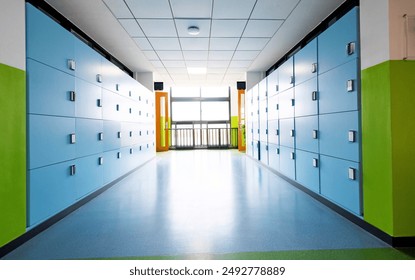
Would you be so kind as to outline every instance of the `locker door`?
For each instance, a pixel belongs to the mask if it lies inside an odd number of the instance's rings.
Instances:
[[[64,161],[74,159],[76,154],[76,141],[75,118],[58,117],[37,115],[29,115],[29,168],[31,169]]]
[[[115,150],[109,151],[104,153],[104,160],[105,162],[103,166],[104,166],[104,177],[103,175],[104,184],[107,184],[113,181],[118,178],[122,175],[122,159],[124,155],[123,154],[120,149]]]
[[[104,148],[104,137],[102,133],[104,133],[103,120],[84,119],[78,118],[76,120],[76,130],[77,138],[76,153],[76,157],[82,157],[95,154],[102,153]]]
[[[268,98],[268,120],[273,120],[278,119],[278,98],[280,96],[276,95],[273,95]]]
[[[268,165],[268,146],[267,142],[260,142],[260,160],[263,164]]]
[[[76,198],[79,199],[102,187],[103,185],[104,164],[105,164],[104,154],[97,154],[95,155],[78,159],[77,161],[76,192]]]
[[[347,113],[342,113],[323,115],[319,115],[320,135],[320,153],[326,155],[358,162],[360,161],[359,151],[360,143],[360,136],[358,112],[345,112]]]
[[[294,78],[294,59],[295,58],[291,57],[278,68],[279,82],[279,91],[280,93],[288,89],[293,87],[295,83]]]
[[[315,192],[316,193],[320,193],[319,162],[319,155],[314,153],[305,152],[305,151],[296,150],[296,180],[302,185]]]
[[[327,72],[319,76],[319,106],[320,114],[347,111],[358,110],[359,91],[360,85],[358,77],[358,60],[354,60]]]
[[[296,179],[296,173],[295,166],[296,158],[296,154],[293,148],[289,148],[281,146],[280,149],[280,172],[284,175],[294,180]]]
[[[293,148],[295,147],[295,133],[294,119],[292,118],[290,119],[282,119],[279,121],[280,129],[280,135],[279,137],[280,141],[280,145],[283,146]]]
[[[278,145],[274,144],[269,144],[268,147],[268,156],[269,168],[270,166],[273,170],[278,171],[280,170],[280,150]]]
[[[84,81],[78,78],[77,77],[75,81],[76,85],[76,116],[78,117],[85,118],[102,119],[102,91],[101,87],[96,86],[90,83]]]
[[[360,177],[359,164],[352,162],[340,159],[325,156],[321,156],[321,194],[334,202],[358,215],[361,215],[360,188]]]
[[[295,87],[295,116],[297,117],[313,115],[318,115],[318,102],[319,94],[317,88],[317,78],[313,78]]]
[[[298,149],[315,153],[319,153],[319,142],[318,138],[319,138],[318,116],[311,116],[307,117],[301,117],[295,119],[295,127],[296,149]]]
[[[279,85],[278,68],[271,73],[269,75],[267,78],[267,88],[268,96],[272,96],[278,94],[279,92]]]
[[[294,59],[295,84],[298,85],[312,78],[317,78],[317,67],[318,69],[317,60],[317,38],[310,42],[303,48],[299,52],[295,54]]]
[[[265,120],[261,120],[260,125],[260,141],[266,143],[268,142],[268,127],[267,125],[268,123],[265,118]]]
[[[121,140],[123,136],[121,129],[121,125],[119,122],[115,121],[105,121],[103,122],[104,128],[104,151],[108,151],[116,149],[119,149],[121,146]]]
[[[279,144],[279,121],[277,120],[270,120],[268,123],[268,142],[274,144]]]
[[[286,91],[279,94],[279,103],[278,108],[279,108],[278,112],[279,116],[280,119],[287,118],[293,118],[294,116],[295,101],[294,96],[294,91],[295,90],[291,89]]]
[[[75,116],[75,103],[71,97],[71,92],[75,92],[75,81],[73,76],[67,74],[45,65],[31,59],[27,59],[27,70],[28,108],[28,112],[34,114],[39,114],[71,117]]]
[[[75,73],[76,77],[98,86],[101,86],[98,75],[101,75],[101,63],[102,57],[97,52],[80,40],[75,40],[75,52],[76,68]]]

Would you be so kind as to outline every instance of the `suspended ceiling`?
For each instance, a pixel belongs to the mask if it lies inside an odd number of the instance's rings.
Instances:
[[[162,81],[168,86],[236,85],[236,81],[245,80],[247,71],[260,72],[265,71],[270,67],[341,4],[345,0],[173,0],[45,0],[86,33],[104,48],[134,72],[154,72],[154,81]],[[201,32],[195,36],[189,35],[186,29],[190,26],[198,26]],[[205,73],[193,74],[193,70],[205,71]]]

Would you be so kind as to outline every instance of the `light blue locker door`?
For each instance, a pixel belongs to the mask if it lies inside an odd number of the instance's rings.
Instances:
[[[349,61],[354,60],[359,57],[359,51],[358,28],[359,30],[358,21],[359,15],[357,6],[331,26],[318,37],[318,58],[319,62],[318,66],[320,75],[325,72]]]
[[[66,30],[49,17],[34,7],[30,4],[26,4],[26,47],[27,57],[31,58],[65,72],[73,75],[76,68],[70,69],[70,60],[76,61],[75,60],[74,48],[75,38],[70,32]]]
[[[320,136],[320,153],[326,155],[358,162],[360,161],[359,151],[360,143],[360,136],[358,112],[350,112],[333,114],[321,115],[319,116]]]
[[[104,168],[104,172],[103,176],[104,184],[105,185],[111,182],[120,177],[121,171],[121,160],[123,155],[122,154],[120,150],[111,150],[113,151],[104,152],[104,162],[103,166]]]
[[[260,141],[263,142],[268,142],[268,130],[267,121],[265,120],[263,121],[261,121],[260,126]]]
[[[280,145],[282,146],[294,148],[295,142],[295,132],[296,134],[294,120],[293,118],[289,119],[282,119],[279,121],[280,129],[280,135],[279,137],[280,141]]]
[[[100,153],[102,153],[104,148],[104,133],[103,121],[101,120],[86,119],[76,118],[76,130],[77,138],[76,153],[77,157],[82,157]]]
[[[280,150],[278,145],[274,144],[269,144],[268,147],[268,157],[269,167],[276,171],[279,171],[280,169]]]
[[[118,78],[119,72],[119,68],[105,58],[101,58],[101,67],[102,76],[101,81],[102,87],[108,90],[113,92],[117,92],[117,84],[119,84],[119,76]]]
[[[31,59],[27,59],[27,71],[28,107],[28,112],[34,114],[38,114],[62,116],[66,116],[71,117],[75,116],[75,102],[73,98],[73,93],[75,90],[75,81],[73,76],[67,74],[45,65]]]
[[[280,96],[276,95],[273,95],[268,98],[268,120],[271,120],[278,119],[278,98]]]
[[[258,90],[259,100],[262,100],[267,98],[267,79],[265,78],[261,80],[258,85]]]
[[[305,151],[296,150],[296,178],[297,182],[316,193],[320,193],[319,162],[319,155],[314,153],[305,152]]]
[[[268,146],[267,142],[260,142],[260,160],[263,164],[268,165]]]
[[[122,133],[121,129],[121,125],[119,122],[115,121],[104,121],[103,126],[104,124],[104,136],[103,134],[104,140],[104,151],[108,151],[118,149],[121,147],[121,140],[123,136]]]
[[[252,130],[253,134],[253,139],[256,140],[260,140],[260,128],[259,123],[258,121],[254,121],[253,124]]]
[[[75,182],[77,174],[77,166],[76,161],[68,161],[63,163],[52,165],[45,167],[36,169],[29,171],[28,205],[28,226],[33,226],[56,214],[71,205],[75,201],[76,197]]]
[[[76,179],[76,198],[79,199],[102,187],[103,183],[104,165],[105,163],[103,154],[98,154],[92,156],[84,157],[77,160]]]
[[[268,142],[274,144],[279,144],[279,124],[278,120],[270,120],[268,123]]]
[[[296,176],[295,163],[296,155],[294,149],[292,148],[282,147],[281,145],[280,150],[280,172],[291,179],[295,180]]]
[[[317,78],[313,78],[295,87],[295,116],[297,117],[313,115],[318,115],[318,102],[319,94],[317,88]]]
[[[317,38],[315,38],[297,53],[295,54],[294,58],[294,62],[295,82],[296,86],[312,78],[316,78],[318,70],[317,59]]]
[[[324,156],[320,156],[321,162],[320,168],[321,176],[321,194],[337,204],[358,215],[361,215],[360,182],[360,177],[359,164],[352,162],[335,158]]]
[[[315,153],[319,153],[319,137],[318,116],[311,116],[307,117],[301,117],[295,119],[295,127],[296,149],[298,149]]]
[[[103,104],[102,95],[102,88],[92,84],[84,81],[76,77],[76,116],[78,117],[85,118],[102,119],[102,108]]]
[[[319,110],[320,114],[357,110],[358,110],[359,90],[360,85],[358,77],[358,63],[356,59],[327,72],[319,77]]]
[[[278,104],[279,111],[278,109],[279,117],[280,119],[287,118],[293,118],[294,116],[295,101],[294,96],[294,91],[293,89],[289,89],[289,90],[282,92],[278,95],[279,97],[279,106]]]
[[[101,75],[101,64],[102,56],[90,47],[80,40],[75,40],[75,47],[76,69],[75,73],[76,77],[97,85],[101,86],[100,79],[99,75]]]
[[[270,96],[275,95],[279,93],[279,85],[278,72],[278,68],[271,73],[269,75],[267,78],[267,86],[268,96]]]
[[[279,80],[279,91],[280,93],[288,89],[293,87],[295,83],[294,78],[294,59],[295,58],[291,57],[278,68]]]
[[[76,154],[76,141],[75,118],[58,117],[37,115],[29,115],[29,168],[32,169],[68,160],[74,159]]]

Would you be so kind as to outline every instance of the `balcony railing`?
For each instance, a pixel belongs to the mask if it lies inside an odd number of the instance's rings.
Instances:
[[[238,128],[174,128],[170,130],[171,142],[170,149],[192,149],[215,148],[230,149],[238,147]]]

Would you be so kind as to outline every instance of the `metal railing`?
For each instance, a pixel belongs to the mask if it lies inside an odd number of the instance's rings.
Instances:
[[[171,139],[171,143],[170,148],[175,149],[192,149],[213,148],[217,148],[230,149],[238,147],[238,128],[171,128],[170,131]]]

